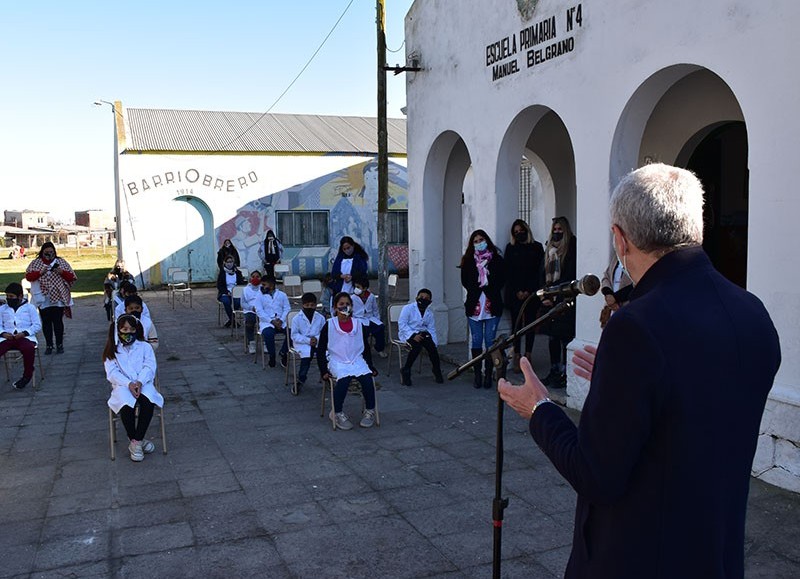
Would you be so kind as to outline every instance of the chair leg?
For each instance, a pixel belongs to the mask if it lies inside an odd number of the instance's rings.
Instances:
[[[164,410],[162,406],[159,412],[159,417],[161,433],[162,443],[162,447],[163,454],[167,454],[168,451],[167,446],[167,440],[165,431],[165,427]]]
[[[116,435],[113,411],[109,407],[108,410],[109,436],[110,452],[111,460],[115,460],[115,449]]]

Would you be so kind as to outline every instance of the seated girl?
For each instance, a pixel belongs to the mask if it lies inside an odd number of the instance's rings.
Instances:
[[[335,422],[336,427],[343,430],[350,430],[353,426],[342,409],[351,379],[356,379],[361,385],[365,406],[359,426],[366,428],[372,427],[375,422],[375,390],[373,376],[377,376],[378,372],[373,366],[366,334],[360,322],[352,318],[352,301],[349,293],[341,292],[334,297],[333,303],[335,316],[328,320],[322,330],[318,342],[318,362],[320,374],[325,381],[332,377],[336,379],[333,396],[333,408],[331,417]]]
[[[162,407],[164,399],[154,386],[156,371],[156,359],[152,348],[145,340],[142,326],[134,315],[124,314],[114,323],[110,324],[107,342],[103,354],[103,359],[107,378],[113,388],[107,405],[120,417],[130,441],[128,448],[131,460],[137,462],[142,461],[145,453],[152,453],[155,449],[155,444],[144,438],[153,415],[155,405]],[[137,420],[135,409],[138,404],[139,411]]]

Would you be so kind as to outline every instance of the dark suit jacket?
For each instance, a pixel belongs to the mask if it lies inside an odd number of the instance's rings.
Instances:
[[[218,294],[218,298],[228,293],[226,273],[225,273],[224,269],[221,269],[218,274],[217,283]],[[244,285],[245,281],[239,269],[235,268],[234,270],[236,275],[236,285]]]
[[[530,422],[531,435],[578,494],[572,552],[565,577],[697,579],[743,577],[745,511],[752,463],[765,402],[780,363],[779,338],[763,303],[716,272],[701,247],[667,253],[648,270],[632,292],[631,302],[611,317],[599,344],[591,386],[577,429],[560,408],[551,403],[539,407]]]

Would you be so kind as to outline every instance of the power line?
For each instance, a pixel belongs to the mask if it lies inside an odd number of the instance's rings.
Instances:
[[[387,47],[386,49],[388,52],[395,53],[399,52],[404,47],[405,43],[405,39],[404,39],[399,48],[395,50],[390,49]]]
[[[309,59],[290,83],[287,87],[269,107],[266,111],[259,116],[252,124],[230,141],[220,148],[220,150],[225,150],[232,144],[238,140],[247,133],[267,115],[288,92],[308,67],[326,43],[333,33],[352,5],[355,0],[350,0],[342,13],[336,21],[333,26]]]

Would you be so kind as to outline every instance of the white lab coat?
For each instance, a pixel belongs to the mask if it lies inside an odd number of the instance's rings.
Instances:
[[[243,288],[241,300],[241,310],[246,313],[251,313],[255,312],[255,304],[261,295],[260,286],[249,283]]]
[[[151,320],[143,315],[140,321],[143,328],[143,333],[147,341],[155,352],[157,350],[159,345],[158,340],[158,335],[155,326]]]
[[[142,383],[141,393],[157,406],[162,407],[164,402],[163,397],[156,389],[154,383],[157,368],[155,355],[152,347],[145,342],[137,340],[129,346],[118,345],[116,349],[116,358],[104,362],[107,379],[112,385],[111,395],[108,401],[108,406],[117,414],[123,406],[135,407],[136,399],[128,388],[129,382],[138,381]]]
[[[307,358],[311,357],[311,348],[310,341],[312,337],[319,339],[319,336],[326,322],[325,317],[318,312],[314,312],[310,323],[304,312],[301,312],[293,317],[291,328],[291,338],[294,349],[300,353],[301,358]]]
[[[366,325],[373,324],[382,325],[376,297],[374,294],[370,293],[365,302],[360,296],[353,294],[351,296],[353,307],[352,317],[361,320]]]
[[[6,304],[0,307],[0,333],[6,333],[14,334],[26,331],[30,334],[25,338],[37,345],[36,333],[41,331],[41,323],[39,313],[36,307],[24,299],[16,311]],[[0,342],[5,341],[5,338],[0,337]]]
[[[428,332],[431,336],[432,341],[438,346],[434,317],[432,310],[430,306],[426,309],[424,315],[420,314],[419,307],[415,301],[404,306],[398,320],[398,338],[403,341],[408,341],[413,334],[421,332]]]
[[[339,325],[338,319],[334,317],[328,320],[328,341],[327,354],[329,372],[338,379],[350,376],[360,376],[372,373],[363,356],[364,346],[362,324],[359,320],[353,319],[353,329],[349,333],[342,330]]]
[[[118,299],[116,304],[114,312],[114,320],[125,314],[125,309],[124,300],[120,303]],[[150,311],[146,303],[142,302],[142,318],[147,317],[149,320],[151,317]]]
[[[260,293],[258,300],[254,303],[259,320],[259,333],[269,327],[273,327],[272,320],[277,319],[281,320],[284,329],[286,328],[288,314],[291,308],[287,295],[280,290],[275,289],[272,295]]]

